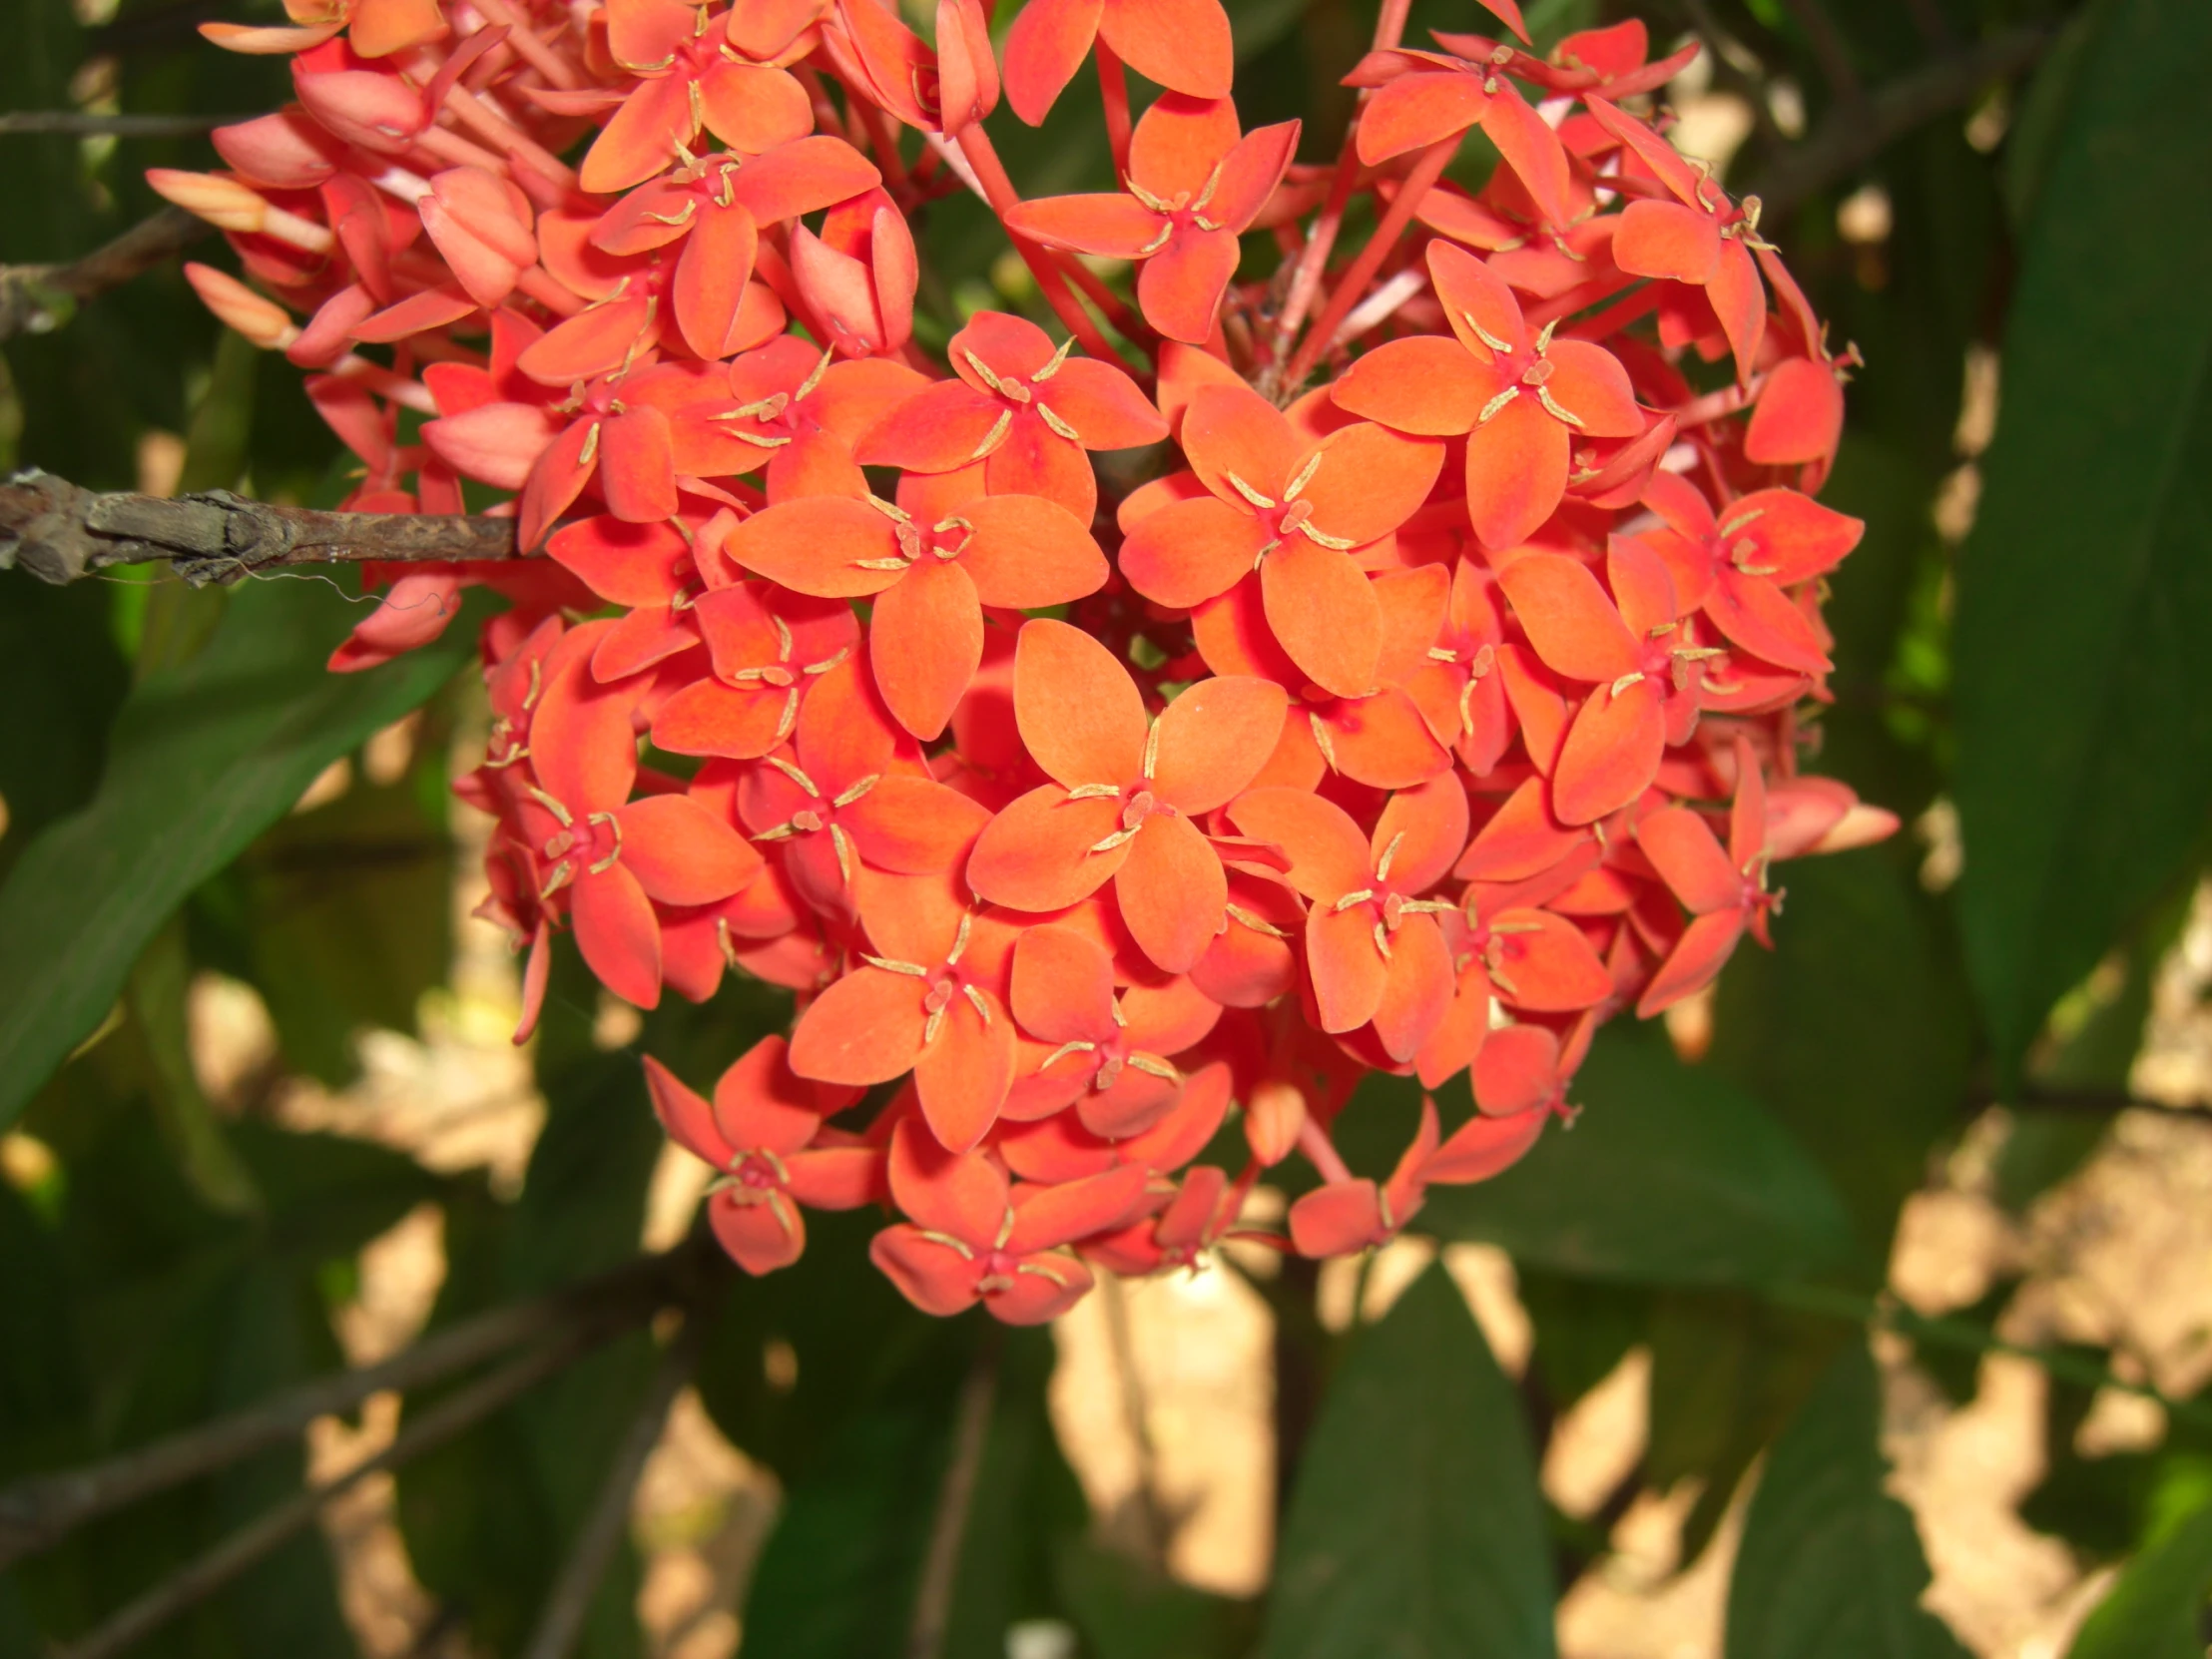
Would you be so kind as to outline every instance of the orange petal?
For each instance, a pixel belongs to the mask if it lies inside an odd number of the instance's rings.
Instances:
[[[1382,614],[1366,574],[1350,555],[1320,546],[1301,535],[1293,535],[1265,557],[1260,571],[1263,602],[1270,629],[1297,666],[1317,684],[1340,696],[1359,697],[1376,690],[1382,643]]]
[[[978,992],[991,1011],[987,1019],[965,995],[956,995],[946,1004],[935,1035],[927,1041],[913,1069],[921,1110],[932,1134],[948,1150],[962,1153],[975,1145],[995,1121],[1013,1077],[1014,1033],[1011,1018],[987,991]]]
[[[938,738],[982,660],[983,624],[975,586],[961,564],[925,557],[909,567],[903,578],[877,595],[871,619],[870,652],[877,687],[893,716],[908,733],[926,743]]]
[[[1156,814],[1146,820],[1127,847],[1129,855],[1116,876],[1116,893],[1121,915],[1141,949],[1163,972],[1184,973],[1197,961],[1223,925],[1227,895],[1226,875],[1212,845],[1185,817]]]
[[[1184,692],[1160,715],[1151,787],[1157,798],[1192,818],[1212,812],[1242,792],[1272,754],[1281,735],[1289,700],[1280,685],[1250,676],[1225,676],[1204,680]]]
[[[1120,829],[1121,804],[1113,799],[1070,800],[1063,788],[1047,785],[1022,796],[1001,811],[983,830],[968,861],[965,878],[979,897],[1020,910],[1051,911],[1079,902],[1114,876],[1129,856],[1129,841],[1099,852],[1091,849]]]
[[[1148,727],[1142,702],[1128,672],[1102,644],[1072,626],[1045,618],[1025,622],[1018,635],[1014,671],[1014,698],[1019,731],[1033,758],[1046,774],[1071,789],[1090,784],[1126,785],[1139,777]]]
[[[1631,803],[1652,784],[1664,751],[1667,732],[1659,698],[1648,684],[1638,684],[1616,696],[1607,686],[1593,690],[1567,733],[1552,779],[1553,808],[1562,822],[1572,825],[1588,824]]]
[[[1307,952],[1322,1028],[1332,1034],[1356,1030],[1371,1021],[1384,993],[1388,969],[1374,940],[1376,918],[1373,906],[1362,903],[1342,911],[1319,906],[1308,919]]]
[[[798,1075],[826,1082],[862,1086],[888,1081],[911,1069],[921,1048],[925,1018],[920,981],[906,975],[862,965],[828,987],[801,1016],[791,1040],[790,1063]]]

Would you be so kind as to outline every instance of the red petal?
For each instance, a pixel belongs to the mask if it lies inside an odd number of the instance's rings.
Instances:
[[[1106,0],[1097,28],[1119,57],[1147,79],[1194,98],[1223,99],[1230,93],[1234,70],[1234,49],[1227,13],[1214,0]]]
[[[715,902],[738,891],[756,877],[764,862],[760,853],[725,822],[686,795],[656,795],[635,801],[617,810],[622,866],[631,869],[648,895],[668,904],[691,905]]]
[[[1639,1017],[1648,1018],[1705,987],[1719,974],[1745,928],[1746,913],[1734,908],[1695,917],[1636,1003]]]
[[[1509,1116],[1549,1102],[1555,1088],[1559,1053],[1557,1037],[1540,1025],[1516,1024],[1491,1031],[1472,1067],[1472,1087],[1477,1106],[1487,1116]]]
[[[1686,808],[1670,808],[1642,819],[1635,830],[1638,843],[1675,896],[1694,913],[1703,914],[1741,906],[1744,895],[1744,879],[1702,817]]]
[[[1100,0],[1034,0],[1019,11],[1007,36],[1003,68],[1006,97],[1020,118],[1031,126],[1039,125],[1088,54],[1097,29],[1101,6]]]
[[[1025,1030],[1041,1041],[1054,1044],[1076,1041],[1104,1042],[1115,1033],[1112,959],[1102,947],[1071,929],[1041,925],[1025,931],[1014,947],[1010,996],[1014,1016]]]
[[[799,1075],[825,1082],[866,1086],[895,1079],[912,1067],[920,1050],[924,1023],[921,982],[907,975],[861,965],[826,989],[800,1017],[791,1041],[790,1064]]]
[[[1281,687],[1269,681],[1243,676],[1225,676],[1202,681],[1177,697],[1159,719],[1151,790],[1161,800],[1193,818],[1213,811],[1241,793],[1273,751],[1280,736],[1288,701]]]
[[[945,1006],[935,1035],[927,1041],[913,1067],[922,1113],[936,1139],[950,1151],[965,1151],[975,1145],[995,1121],[1013,1078],[1015,1040],[1012,1019],[987,991],[979,993],[991,1011],[988,1020],[965,995],[955,995]]]
[[[958,514],[972,526],[971,538],[959,561],[983,605],[1027,610],[1068,603],[1098,591],[1110,574],[1103,553],[1082,523],[1067,509],[1053,501],[1023,494],[995,494],[966,503]]]
[[[1375,912],[1371,905],[1362,904],[1343,911],[1318,907],[1308,920],[1307,952],[1322,1028],[1332,1034],[1355,1030],[1369,1023],[1383,995],[1388,969],[1374,940]]]
[[[898,555],[890,517],[865,501],[839,497],[811,497],[775,505],[739,523],[724,545],[728,555],[741,565],[793,590],[822,597],[851,597],[875,594],[901,579],[905,569],[865,568],[863,561],[884,560]]]
[[[1204,344],[1212,333],[1221,298],[1240,261],[1240,248],[1234,232],[1178,229],[1161,250],[1145,261],[1138,276],[1138,300],[1145,318],[1166,337],[1192,344]]]
[[[1389,939],[1390,947],[1384,983],[1373,1015],[1377,1035],[1391,1058],[1403,1063],[1415,1057],[1443,1018],[1450,1005],[1454,983],[1450,954],[1432,915],[1416,914],[1404,919]]]
[[[1377,540],[1400,527],[1427,498],[1441,470],[1444,448],[1440,443],[1414,441],[1374,423],[1362,422],[1343,427],[1324,439],[1318,451],[1321,460],[1301,496],[1312,504],[1314,529],[1357,544]]]
[[[1514,560],[1499,573],[1498,580],[1539,657],[1549,667],[1571,679],[1606,683],[1637,670],[1642,659],[1638,644],[1614,604],[1585,564],[1564,555],[1537,553]]]
[[[1650,200],[1632,201],[1621,216],[1612,244],[1614,261],[1626,274],[1671,279],[1699,285],[1709,282],[1719,268],[1722,242],[1714,216],[1678,203]]]
[[[1120,912],[1140,948],[1163,971],[1182,974],[1196,962],[1223,926],[1227,893],[1226,874],[1210,842],[1183,817],[1156,815],[1146,820],[1128,846],[1128,857],[1115,879]]]
[[[619,863],[601,872],[579,874],[571,888],[571,920],[583,959],[600,981],[617,995],[645,1009],[658,1003],[661,977],[659,927],[652,905],[637,878]]]
[[[1552,779],[1553,809],[1569,825],[1591,823],[1633,802],[1653,782],[1666,744],[1666,729],[1660,698],[1649,684],[1638,684],[1617,695],[1603,685],[1593,690],[1574,720],[1559,755]]]
[[[784,1193],[772,1189],[747,1201],[736,1191],[726,1190],[715,1195],[708,1205],[708,1219],[719,1243],[744,1271],[757,1277],[790,1266],[802,1256],[806,1242],[803,1215],[796,1203]]]
[[[1532,1148],[1552,1114],[1545,1108],[1534,1108],[1508,1116],[1497,1117],[1477,1115],[1448,1137],[1424,1165],[1423,1176],[1431,1184],[1470,1184],[1487,1180],[1509,1168]]]
[[[1476,533],[1486,548],[1505,549],[1523,541],[1549,518],[1563,496],[1568,470],[1570,440],[1567,426],[1553,417],[1532,393],[1524,389],[1468,434],[1464,475],[1469,512]]]
[[[982,659],[983,625],[975,585],[959,563],[940,562],[926,555],[876,598],[871,620],[870,649],[876,684],[893,716],[912,736],[927,743],[939,737]]]
[[[979,1300],[975,1285],[978,1274],[973,1258],[911,1226],[899,1223],[876,1234],[869,1248],[870,1260],[919,1311],[937,1317],[948,1317],[964,1312]]]
[[[1302,1257],[1323,1258],[1349,1255],[1386,1240],[1389,1230],[1382,1224],[1379,1189],[1374,1181],[1362,1178],[1329,1183],[1300,1197],[1292,1206],[1288,1219],[1293,1245]]]
[[[1319,546],[1302,535],[1293,535],[1263,559],[1260,574],[1265,613],[1271,630],[1298,667],[1318,685],[1340,696],[1359,697],[1375,690],[1382,643],[1382,612],[1367,576],[1349,555]]]
[[[1121,804],[1113,799],[1071,801],[1062,787],[1046,786],[1023,795],[998,814],[979,836],[966,870],[967,881],[981,898],[1019,910],[1052,911],[1079,902],[1116,874],[1128,857],[1129,841],[1099,853],[1091,848],[1120,830]]]
[[[864,796],[841,811],[839,819],[864,860],[878,868],[902,874],[929,874],[951,869],[990,821],[987,809],[947,786],[920,778],[892,774],[883,776]]]
[[[1210,495],[1200,499],[1174,502],[1140,520],[1125,538],[1120,555],[1120,570],[1133,588],[1158,604],[1179,609],[1195,607],[1228,591],[1250,572],[1268,537],[1262,521]]]
[[[1369,839],[1342,808],[1305,792],[1283,787],[1250,791],[1232,804],[1228,814],[1242,834],[1280,846],[1292,861],[1287,877],[1297,890],[1318,903],[1331,903],[1344,894],[1370,885],[1371,868]]]
[[[1013,695],[1022,738],[1044,773],[1072,789],[1088,784],[1129,784],[1139,777],[1148,727],[1141,700],[1129,673],[1104,646],[1074,627],[1045,618],[1025,622],[1017,639]]]
[[[1047,245],[1122,260],[1142,259],[1152,250],[1170,221],[1128,196],[1117,193],[1074,195],[1025,201],[1012,208],[1004,221],[1009,232]]]
[[[655,1058],[648,1054],[643,1060],[650,1097],[668,1135],[686,1149],[719,1171],[729,1168],[738,1151],[721,1132],[709,1103],[681,1082]]]
[[[1378,871],[1386,855],[1389,860],[1387,879],[1393,889],[1408,896],[1423,893],[1449,872],[1466,844],[1469,817],[1466,794],[1456,775],[1445,774],[1422,785],[1396,793],[1382,811],[1371,839]]]

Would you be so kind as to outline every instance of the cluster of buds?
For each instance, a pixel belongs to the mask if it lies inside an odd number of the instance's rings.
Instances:
[[[1879,838],[1896,821],[1797,765],[1831,665],[1819,596],[1862,526],[1812,500],[1835,455],[1847,367],[1757,223],[1641,111],[1676,72],[1633,22],[1568,38],[1548,57],[1476,34],[1401,47],[1405,0],[1387,0],[1341,157],[1298,165],[1296,123],[1245,133],[1231,98],[1230,28],[1216,0],[1031,0],[996,46],[983,0],[938,0],[932,45],[875,0],[292,0],[294,27],[209,29],[232,50],[291,53],[296,103],[215,135],[229,172],[154,181],[229,233],[250,280],[192,270],[217,314],[308,371],[311,398],[364,468],[352,507],[442,513],[494,492],[535,560],[372,571],[390,590],[332,667],[370,665],[433,637],[475,583],[511,601],[480,635],[494,731],[460,795],[495,818],[486,912],[528,946],[526,1035],[562,930],[606,987],[635,1004],[712,996],[731,971],[796,992],[796,1024],[737,1059],[707,1098],[649,1061],[650,1090],[672,1136],[717,1168],[711,1221],[739,1263],[765,1273],[800,1256],[806,1207],[893,1206],[874,1259],[921,1308],[1047,1320],[1112,1272],[1188,1264],[1241,1223],[1254,1183],[1295,1154],[1320,1175],[1272,1242],[1317,1257],[1375,1247],[1408,1223],[1431,1184],[1481,1181],[1514,1163],[1558,1116],[1597,1024],[1701,992],[1747,930],[1766,943],[1775,861]],[[989,204],[1058,325],[982,310],[933,353],[915,340],[916,218],[961,190]],[[1000,101],[1038,122],[1091,58],[1121,192],[1022,201],[981,123]],[[1359,1082],[1381,1070],[1428,1090],[1417,1136],[1386,1181],[1356,1176],[1332,1135]],[[1472,128],[1502,159],[1478,191],[1444,177]],[[1361,194],[1377,228],[1356,250],[1338,244]],[[1129,68],[1165,89],[1132,122]]]

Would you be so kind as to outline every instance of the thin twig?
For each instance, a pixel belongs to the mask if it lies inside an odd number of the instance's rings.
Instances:
[[[964,1536],[986,1444],[995,1395],[1000,1349],[996,1332],[987,1333],[963,1382],[956,1404],[951,1450],[941,1483],[915,1599],[905,1659],[939,1659],[947,1627]]]
[[[1098,1290],[1104,1312],[1117,1378],[1124,1425],[1134,1447],[1136,1466],[1135,1502],[1146,1560],[1155,1567],[1164,1565],[1171,1532],[1169,1517],[1164,1513],[1158,1489],[1156,1446],[1150,1430],[1149,1414],[1142,1377],[1138,1370],[1125,1285],[1117,1275],[1102,1274]]]
[[[65,321],[74,304],[127,281],[150,268],[165,263],[213,231],[210,225],[174,205],[159,212],[89,255],[70,263],[0,266],[0,341],[20,332],[48,332]]]
[[[598,1333],[568,1336],[529,1354],[432,1406],[407,1422],[384,1448],[330,1481],[300,1492],[234,1533],[178,1573],[154,1586],[75,1644],[58,1649],[54,1659],[111,1659],[238,1577],[313,1522],[322,1507],[370,1474],[392,1468],[441,1445],[493,1413],[588,1351]]]
[[[567,1659],[577,1643],[597,1590],[623,1538],[638,1481],[660,1437],[673,1402],[694,1374],[699,1356],[703,1322],[694,1314],[663,1353],[644,1399],[615,1454],[601,1488],[559,1574],[526,1653],[526,1659]]]
[[[0,135],[25,134],[76,136],[112,136],[120,138],[162,138],[195,136],[245,118],[236,117],[180,114],[97,114],[74,111],[14,111],[0,113]]]
[[[2168,1102],[2144,1098],[2118,1087],[2043,1085],[2028,1083],[2001,1097],[1992,1094],[1976,1099],[1976,1106],[2000,1104],[2019,1109],[2036,1109],[2104,1115],[2133,1110],[2170,1114],[2204,1115],[2212,1112],[2212,1105],[2198,1101]]]
[[[314,1418],[351,1409],[376,1392],[408,1390],[451,1376],[525,1342],[567,1327],[596,1324],[626,1309],[633,1323],[672,1299],[707,1256],[689,1244],[666,1255],[645,1259],[564,1292],[476,1315],[378,1364],[320,1378],[230,1415],[82,1468],[27,1478],[0,1491],[0,1568],[45,1548],[92,1520],[299,1435]]]
[[[485,516],[344,513],[253,502],[222,491],[171,499],[122,492],[96,493],[34,469],[0,481],[0,570],[18,565],[49,583],[68,583],[117,565],[167,561],[192,586],[229,581],[271,568],[370,561],[407,562],[511,559],[517,557],[514,519]]]
[[[1970,103],[1989,83],[2015,75],[2029,66],[2049,44],[2052,32],[2039,26],[2022,26],[1996,35],[1898,78],[1870,92],[1862,104],[1834,109],[1805,143],[1780,152],[1745,192],[1759,197],[1769,213],[1781,212],[1855,173],[1896,139],[1937,116]]]
[[[1865,89],[1844,37],[1820,0],[1784,0],[1785,5],[1803,32],[1837,103],[1855,109],[1864,105]]]

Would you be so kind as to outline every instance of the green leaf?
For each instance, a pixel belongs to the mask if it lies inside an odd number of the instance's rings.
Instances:
[[[1880,1449],[1880,1382],[1864,1343],[1856,1341],[1834,1363],[1776,1444],[1750,1504],[1730,1586],[1725,1647],[1730,1659],[1964,1659],[1964,1651],[1944,1626],[1918,1603],[1931,1577],[1910,1510],[1885,1490],[1886,1464]]]
[[[2001,420],[1986,465],[1977,523],[1960,565],[1955,661],[1958,752],[1956,791],[1966,852],[1960,899],[1965,951],[2004,1084],[2053,1001],[2097,960],[2118,928],[2160,889],[2201,835],[2212,801],[2212,690],[2201,673],[2201,643],[2212,630],[2212,309],[2203,304],[2203,272],[2212,261],[2212,217],[2171,211],[2197,194],[2212,163],[2212,125],[2202,120],[2198,92],[2212,64],[2212,10],[2190,0],[2121,0],[2089,51],[2025,250],[2005,345]]]
[[[1647,1485],[1661,1492],[1688,1478],[1700,1482],[1697,1498],[1683,1524],[1683,1559],[1694,1559],[1709,1542],[1746,1471],[1805,1398],[1851,1329],[1834,1321],[1788,1310],[1748,1292],[1668,1291],[1656,1297],[1647,1334],[1652,1356],[1649,1434],[1643,1469]]]
[[[2205,1646],[2204,1623],[2208,1596],[2212,1596],[2212,1503],[2191,1512],[2143,1550],[2084,1624],[2069,1651],[2069,1659],[2201,1659]]]
[[[226,880],[237,902],[245,963],[270,1008],[286,1063],[336,1087],[359,1070],[354,1038],[366,1026],[412,1031],[421,994],[444,981],[451,958],[451,877],[454,847],[444,819],[443,747],[433,739],[423,747],[425,765],[441,775],[433,795],[420,788],[419,774],[380,787],[357,783],[336,801],[306,814],[284,818],[244,854]]]
[[[110,1009],[142,947],[189,893],[285,813],[324,766],[427,698],[453,674],[473,633],[458,623],[441,643],[361,675],[328,676],[322,662],[353,619],[318,582],[252,582],[234,596],[212,641],[189,664],[152,675],[133,692],[120,714],[100,792],[85,810],[48,828],[18,859],[0,895],[0,1128],[12,1121],[32,1094]]]
[[[1931,1147],[1963,1127],[1972,1017],[1953,942],[1901,856],[1886,848],[1792,861],[1778,872],[1788,896],[1773,952],[1743,949],[1720,981],[1709,1066],[1754,1093],[1815,1157],[1845,1200],[1861,1240],[1863,1270],[1879,1278],[1899,1206],[1924,1181]]]
[[[904,1650],[961,1392],[983,1333],[976,1317],[903,1334],[904,1362],[833,1432],[807,1478],[791,1488],[760,1560],[743,1615],[747,1640],[782,1659],[891,1659]]]
[[[1304,1455],[1285,1527],[1262,1649],[1267,1659],[1547,1659],[1554,1653],[1551,1572],[1542,1503],[1520,1405],[1448,1274],[1431,1265],[1378,1325],[1360,1334],[1335,1378]]]
[[[1688,1067],[1676,1059],[1662,1034],[1622,1024],[1601,1034],[1577,1080],[1574,1096],[1586,1109],[1570,1129],[1551,1127],[1520,1165],[1477,1187],[1431,1189],[1418,1230],[1500,1244],[1518,1259],[1564,1274],[1634,1283],[1749,1285],[1803,1278],[1852,1259],[1852,1234],[1844,1207],[1824,1172],[1758,1102],[1709,1069]],[[1394,1079],[1372,1088],[1385,1093]]]
[[[1063,1549],[1059,1569],[1060,1589],[1088,1649],[1100,1659],[1242,1659],[1252,1646],[1255,1605],[1196,1589],[1102,1545],[1085,1540]]]
[[[128,674],[109,634],[109,588],[93,581],[57,588],[33,580],[0,581],[0,692],[10,717],[0,724],[0,798],[6,802],[7,830],[0,842],[0,871],[27,840],[53,820],[82,806],[94,794],[103,764],[108,731],[128,688]]]

